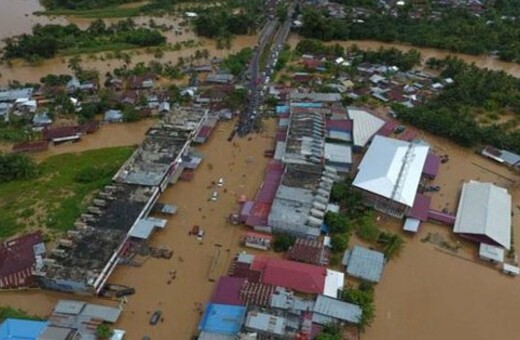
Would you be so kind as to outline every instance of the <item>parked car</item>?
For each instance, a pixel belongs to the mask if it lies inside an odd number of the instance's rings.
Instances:
[[[224,184],[224,178],[220,178],[217,183],[218,188],[219,187],[222,187]]]
[[[218,192],[216,191],[214,191],[210,199],[212,200],[210,201],[216,201],[218,197]]]
[[[202,241],[203,240],[204,232],[202,229],[200,229],[197,234],[197,239],[198,241]]]
[[[149,321],[150,325],[156,325],[159,321],[161,319],[162,313],[160,310],[156,310],[151,316]]]

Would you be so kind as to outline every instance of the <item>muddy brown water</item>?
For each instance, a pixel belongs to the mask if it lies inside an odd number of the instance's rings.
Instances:
[[[267,132],[242,139],[235,139],[234,144],[226,141],[234,126],[233,122],[220,123],[207,145],[196,148],[204,154],[204,159],[191,182],[180,182],[166,190],[159,201],[178,205],[178,214],[168,219],[167,227],[154,235],[151,241],[154,246],[167,246],[175,252],[171,260],[148,259],[141,267],[118,267],[109,282],[126,284],[136,288],[136,294],[130,297],[120,320],[115,326],[128,331],[128,339],[140,339],[144,335],[149,335],[153,339],[189,339],[195,331],[200,318],[196,303],[206,304],[215,283],[209,281],[209,277],[217,277],[225,274],[234,255],[241,250],[240,241],[244,228],[227,223],[226,217],[237,208],[236,199],[244,194],[248,197],[252,197],[263,178],[265,168],[269,159],[263,157],[263,151],[273,148],[274,142],[275,121],[271,120],[265,123]],[[12,305],[39,315],[48,315],[58,298],[71,298],[71,296],[46,292],[0,292],[0,305]],[[213,181],[217,181],[220,177],[224,177],[224,185],[216,202],[208,200],[214,190]],[[165,321],[155,326],[149,326],[150,313],[158,309],[163,312]],[[203,243],[199,243],[196,238],[187,234],[194,224],[198,224],[205,232]],[[210,264],[217,258],[216,268],[212,273]],[[249,251],[253,253],[263,253],[260,251]],[[93,298],[86,299],[90,301],[97,301]],[[175,279],[171,278],[175,270]]]

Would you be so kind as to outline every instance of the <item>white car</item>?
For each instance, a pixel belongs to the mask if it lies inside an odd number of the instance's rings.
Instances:
[[[216,191],[214,191],[210,199],[212,200],[210,201],[216,201],[218,197],[218,192]]]
[[[224,178],[220,178],[217,183],[218,188],[219,187],[222,187],[224,184]]]

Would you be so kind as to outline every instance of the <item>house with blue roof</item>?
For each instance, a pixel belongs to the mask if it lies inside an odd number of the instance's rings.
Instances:
[[[219,304],[208,304],[199,326],[199,331],[206,334],[215,334],[232,336],[238,334],[242,327],[246,313],[246,307],[242,306]]]
[[[44,331],[48,324],[46,321],[41,321],[27,320],[7,318],[0,326],[0,340],[37,340],[40,334]]]

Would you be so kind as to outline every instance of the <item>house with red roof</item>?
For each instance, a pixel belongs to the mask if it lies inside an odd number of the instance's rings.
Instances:
[[[4,243],[0,244],[0,289],[30,286],[32,282],[32,270],[36,262],[36,256],[41,256],[45,254],[45,248],[42,237],[41,230],[36,232],[5,241]]]
[[[251,266],[252,270],[262,271],[260,281],[263,283],[289,288],[299,292],[313,294],[320,294],[324,291],[327,274],[326,268],[314,265],[286,260],[274,258],[256,256]]]

